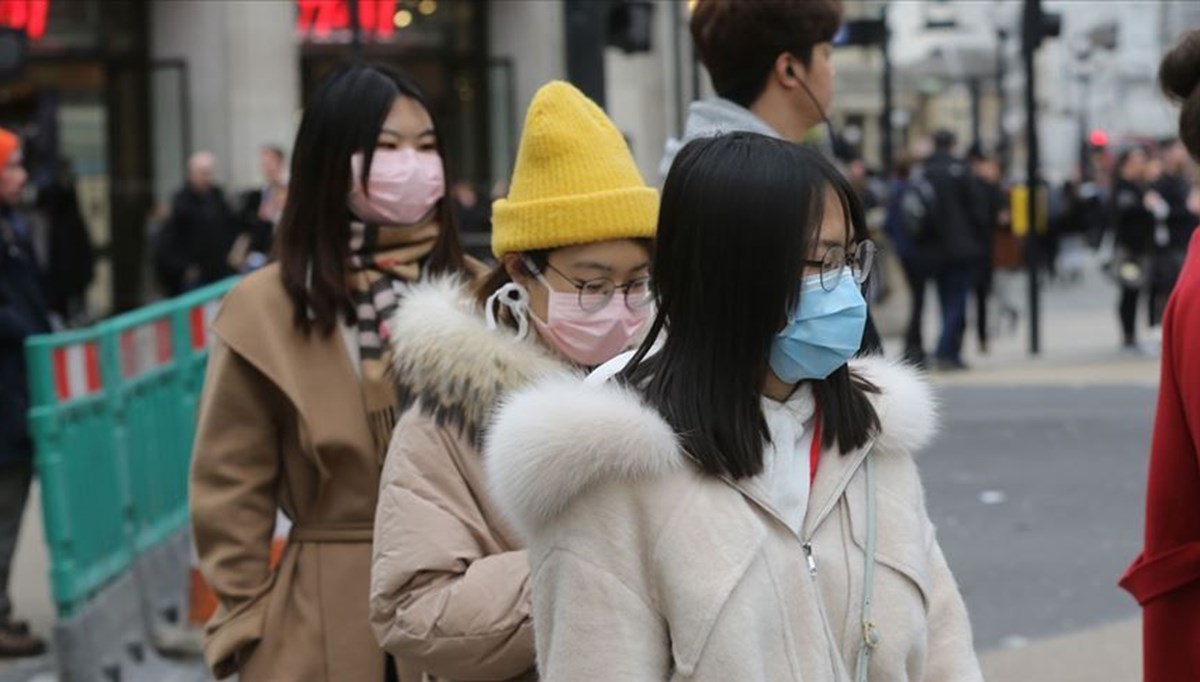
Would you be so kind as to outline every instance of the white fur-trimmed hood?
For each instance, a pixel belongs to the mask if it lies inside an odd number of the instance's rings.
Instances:
[[[493,496],[518,528],[526,536],[561,513],[573,499],[594,485],[611,480],[632,480],[660,475],[689,465],[669,424],[632,390],[612,382],[595,385],[559,377],[515,392],[505,399],[488,432],[484,462]],[[937,404],[930,387],[914,368],[875,357],[852,361],[854,373],[881,389],[879,395],[871,395],[882,425],[874,446],[883,452],[898,450],[911,452],[927,446],[937,431]]]
[[[441,277],[412,285],[388,323],[389,342],[392,354],[392,370],[400,410],[416,404],[442,422],[458,427],[472,439],[477,439],[486,427],[488,419],[504,394],[546,378],[570,373],[566,366],[534,342],[517,338],[508,328],[489,330],[480,309],[466,284],[457,277]]]

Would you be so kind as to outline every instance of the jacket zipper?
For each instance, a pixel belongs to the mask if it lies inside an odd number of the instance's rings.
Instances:
[[[806,542],[802,545],[810,575],[815,578],[817,574],[817,568],[813,554],[811,542]]]
[[[809,579],[813,589],[825,638],[832,671],[836,672],[841,655],[828,622],[828,616],[817,580],[818,569],[815,559],[812,542],[813,537],[841,498],[854,475],[862,465],[873,446],[873,441],[861,450],[855,462],[844,476],[838,490],[818,513],[807,538],[792,529],[775,510],[759,501],[745,490],[735,481],[727,477],[723,477],[726,482],[741,493],[749,501],[762,509],[791,533],[801,544],[809,574]]]
[[[815,559],[812,542],[816,532],[822,525],[843,495],[854,475],[861,466],[871,447],[867,447],[845,476],[836,494],[832,495],[824,507],[818,512],[809,534],[806,538],[797,533],[797,537],[801,540],[806,561],[826,640],[832,671],[836,671],[838,662],[841,658],[840,651],[828,621],[828,616],[819,585],[817,583],[817,575],[818,571]]]
[[[828,616],[819,585],[817,579],[817,568],[813,552],[811,540],[802,544],[809,570],[809,579],[817,606],[821,626],[825,637],[831,673],[837,675],[838,663],[841,658],[840,652],[828,622]]]

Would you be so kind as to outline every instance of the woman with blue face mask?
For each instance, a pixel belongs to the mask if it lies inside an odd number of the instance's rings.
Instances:
[[[680,153],[664,185],[654,265],[656,314],[648,339],[618,374],[606,381],[548,380],[511,397],[493,422],[484,459],[496,500],[528,543],[538,666],[544,680],[844,681],[981,681],[967,613],[929,518],[913,453],[930,441],[936,428],[931,390],[913,370],[878,359],[854,360],[867,312],[860,288],[870,273],[872,256],[861,209],[847,181],[816,151],[751,132],[690,142]]]

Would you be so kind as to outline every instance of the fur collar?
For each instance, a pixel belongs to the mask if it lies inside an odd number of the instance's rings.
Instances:
[[[599,482],[656,476],[688,466],[672,428],[633,391],[612,382],[594,385],[559,377],[511,394],[499,411],[487,439],[485,464],[493,495],[525,537],[563,511],[575,497]],[[899,450],[911,452],[927,446],[937,431],[937,404],[929,386],[915,369],[878,358],[865,358],[852,362],[854,372],[881,389],[873,398],[882,426],[874,447],[884,452]]]
[[[416,404],[440,424],[454,426],[470,439],[478,443],[491,413],[503,395],[540,379],[568,372],[565,365],[533,342],[519,339],[507,329],[489,330],[469,288],[460,278],[442,277],[412,285],[388,324],[389,340],[392,353],[392,366],[399,410],[403,411]]]

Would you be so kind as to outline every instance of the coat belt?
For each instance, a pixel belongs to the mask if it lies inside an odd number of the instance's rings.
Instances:
[[[310,524],[295,524],[290,533],[291,541],[301,543],[372,543],[374,527],[372,523],[354,524],[327,524],[314,523]]]

